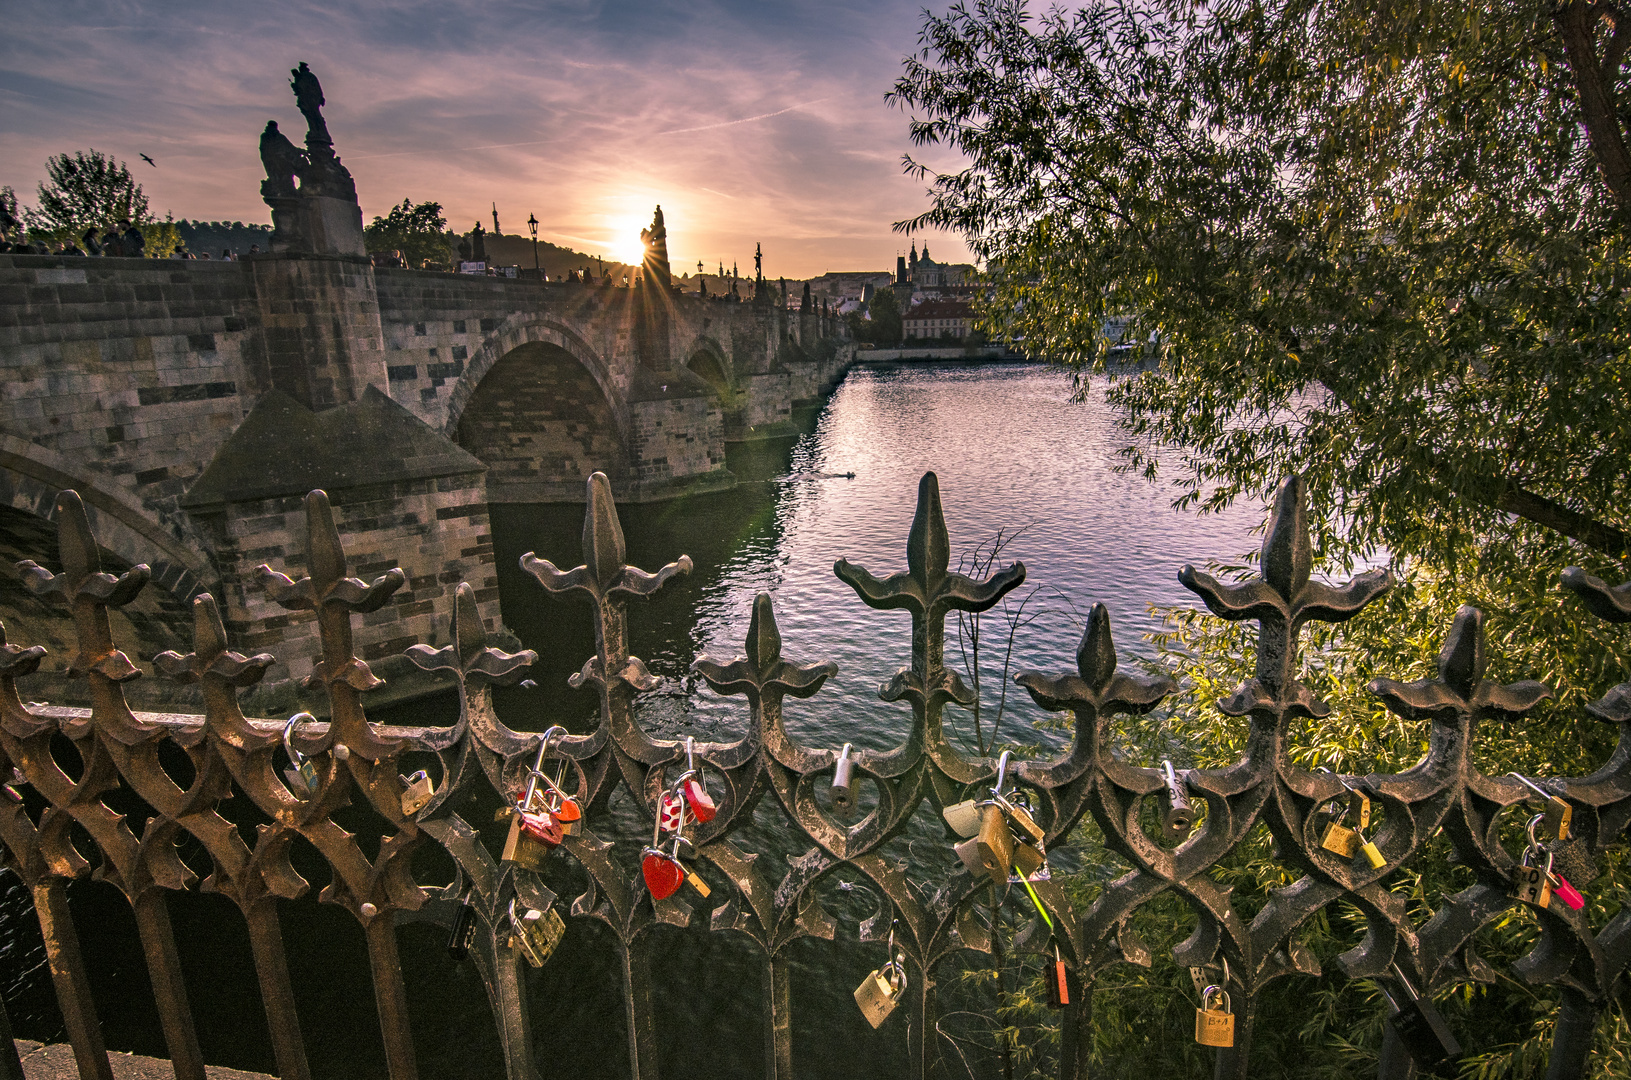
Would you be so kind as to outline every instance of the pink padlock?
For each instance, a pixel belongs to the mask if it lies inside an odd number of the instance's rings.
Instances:
[[[1549,874],[1553,884],[1552,894],[1559,898],[1572,910],[1578,911],[1584,907],[1584,897],[1568,881],[1559,874]]]
[[[705,823],[710,822],[717,815],[717,806],[702,782],[694,777],[683,782],[682,789],[691,820]]]

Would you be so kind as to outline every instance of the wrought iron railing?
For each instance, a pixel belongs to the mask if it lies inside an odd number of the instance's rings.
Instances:
[[[963,950],[990,951],[996,943],[975,910],[1017,884],[1033,897],[1038,930],[1020,945],[1060,959],[1073,1000],[1062,1010],[1061,1076],[1087,1076],[1093,979],[1115,963],[1150,963],[1128,919],[1162,893],[1179,895],[1198,920],[1177,961],[1210,972],[1232,1000],[1232,1045],[1217,1051],[1218,1077],[1246,1077],[1258,994],[1274,978],[1319,972],[1297,932],[1316,913],[1342,901],[1364,912],[1368,935],[1338,961],[1346,973],[1430,990],[1489,971],[1472,950],[1474,933],[1512,907],[1523,867],[1497,840],[1497,817],[1538,793],[1516,779],[1481,776],[1471,756],[1479,719],[1520,716],[1548,695],[1538,682],[1502,686],[1485,679],[1480,612],[1463,607],[1447,636],[1437,679],[1372,685],[1393,712],[1431,722],[1431,751],[1400,775],[1334,776],[1294,767],[1287,750],[1291,724],[1328,711],[1296,677],[1300,626],[1347,620],[1391,586],[1386,571],[1371,571],[1338,588],[1314,582],[1300,481],[1287,480],[1273,505],[1258,579],[1229,585],[1186,567],[1180,577],[1219,617],[1258,622],[1256,673],[1219,707],[1251,723],[1242,757],[1228,768],[1173,773],[1123,762],[1108,749],[1114,716],[1149,711],[1176,688],[1166,679],[1119,672],[1106,609],[1094,605],[1071,672],[1016,676],[1043,709],[1074,714],[1074,741],[1061,758],[1013,765],[962,757],[943,732],[943,707],[972,697],[943,659],[946,614],[987,610],[1025,579],[1020,563],[979,582],[952,572],[936,477],[923,477],[904,572],[881,578],[841,560],[834,570],[870,607],[911,613],[912,659],[879,693],[912,708],[910,736],[893,750],[842,753],[804,746],[783,726],[783,700],[814,695],[836,668],[785,660],[769,596],[757,596],[743,658],[694,664],[715,691],[745,697],[752,721],[743,740],[694,746],[652,739],[635,720],[633,698],[657,682],[628,648],[628,605],[691,569],[685,556],[651,575],[630,565],[606,478],[590,479],[581,566],[567,572],[529,554],[521,562],[547,592],[588,597],[598,648],[571,682],[599,690],[599,724],[584,735],[517,733],[495,716],[489,688],[517,678],[535,657],[489,649],[469,585],[458,586],[451,646],[408,651],[419,667],[457,676],[461,711],[451,729],[384,728],[365,719],[360,696],[378,681],[351,648],[352,618],[385,605],[404,579],[396,569],[368,584],[350,577],[326,495],[308,495],[308,576],[294,579],[264,568],[265,587],[284,608],[313,613],[321,631],[329,722],[246,720],[235,695],[259,680],[273,658],[232,652],[213,598],[197,598],[194,653],[158,656],[163,675],[202,687],[204,716],[133,714],[120,687],[139,672],[114,645],[107,613],[136,597],[148,573],[105,574],[79,497],[65,490],[56,503],[63,573],[19,563],[27,586],[70,606],[79,642],[69,671],[90,681],[89,710],[23,705],[14,681],[39,667],[44,650],[0,642],[0,751],[20,797],[0,807],[0,839],[33,896],[65,1025],[83,1077],[111,1077],[65,885],[95,871],[131,901],[176,1077],[203,1080],[203,1066],[164,896],[199,884],[176,848],[190,834],[214,862],[208,886],[235,901],[246,923],[280,1076],[310,1076],[276,909],[308,888],[289,860],[297,836],[318,850],[333,874],[320,899],[351,911],[365,935],[391,1079],[417,1075],[395,925],[405,912],[457,927],[485,982],[512,1080],[537,1077],[522,963],[551,947],[550,913],[557,899],[534,868],[541,857],[576,859],[590,883],[568,906],[571,920],[598,919],[612,929],[621,961],[632,1075],[657,1076],[650,942],[656,924],[689,925],[693,911],[666,864],[674,853],[702,874],[713,930],[746,934],[763,956],[766,1076],[792,1076],[788,945],[837,932],[817,888],[840,873],[870,880],[881,906],[859,929],[901,965],[865,990],[875,1008],[896,997],[907,1014],[913,1075],[937,1071],[935,973]],[[1581,1077],[1599,1011],[1623,987],[1631,957],[1631,910],[1594,929],[1566,902],[1538,906],[1539,944],[1514,968],[1518,979],[1562,987],[1549,1078]],[[1631,683],[1587,708],[1621,728],[1618,749],[1598,773],[1546,782],[1545,840],[1583,874],[1631,820]],[[716,806],[683,828],[689,849],[660,830],[650,878],[612,837],[611,795],[621,786],[652,823],[687,768],[698,770]],[[1080,912],[1033,865],[1090,814],[1106,845],[1133,867]],[[1442,829],[1477,879],[1417,926],[1384,881]],[[1209,872],[1266,823],[1281,860],[1304,875],[1247,922]],[[927,876],[884,855],[927,800],[971,832],[964,870]],[[733,838],[767,798],[811,845],[777,882]],[[501,853],[486,847],[470,814],[477,793],[513,804],[539,791]],[[1573,569],[1562,580],[1600,618],[1631,622],[1631,584],[1614,588]],[[1380,1075],[1405,1077],[1435,1031],[1390,1026]],[[1321,808],[1342,800],[1384,807],[1385,824],[1371,836],[1335,834]],[[428,838],[459,866],[453,886],[416,885],[409,858]],[[334,819],[337,809],[361,800],[385,823],[366,845]],[[267,820],[250,843],[220,808],[233,795],[246,796]],[[405,787],[400,763],[414,751],[438,755],[441,775]],[[876,785],[876,807],[852,824],[844,820],[855,777]],[[51,744],[65,738],[79,754],[77,776],[63,768]],[[993,783],[1004,791],[994,806],[956,806]],[[182,783],[160,758],[179,749],[193,766]],[[1185,800],[1204,802],[1204,822],[1189,835]],[[1147,832],[1140,814],[1153,799],[1165,824]],[[840,767],[853,783],[817,787]]]

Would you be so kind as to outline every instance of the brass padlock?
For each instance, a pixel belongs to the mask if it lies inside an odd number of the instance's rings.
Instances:
[[[904,954],[895,953],[893,947],[893,927],[891,927],[888,948],[891,957],[884,966],[871,972],[854,993],[854,998],[864,1017],[874,1029],[878,1028],[897,1007],[906,988],[907,982],[904,965]]]
[[[1231,1010],[1228,994],[1218,986],[1212,985],[1204,989],[1201,1007],[1196,1010],[1195,1041],[1201,1045],[1224,1048],[1234,1046],[1234,1017]],[[1221,1008],[1210,1007],[1214,1001],[1221,1002]]]
[[[1035,844],[1042,845],[1045,841],[1046,833],[1034,820],[1026,808],[1003,798],[999,803],[1007,814],[1011,822],[1023,832],[1031,837]]]
[[[509,831],[501,856],[501,860],[535,872],[540,872],[544,869],[550,850],[547,846],[535,839],[524,829],[520,812],[512,812]]]
[[[1541,908],[1548,908],[1551,897],[1551,885],[1549,876],[1545,867],[1530,864],[1531,853],[1526,851],[1522,862],[1514,871],[1514,888],[1510,894],[1514,899],[1533,904]]]
[[[1541,829],[1544,839],[1555,842],[1561,842],[1569,839],[1572,820],[1572,807],[1570,803],[1556,795],[1543,789],[1537,784],[1518,773],[1513,772],[1506,775],[1518,780],[1530,789],[1544,801],[1545,808],[1542,820]]]
[[[1327,827],[1321,843],[1321,847],[1345,859],[1351,859],[1358,849],[1360,841],[1357,833],[1337,821],[1332,821]]]
[[[406,816],[413,816],[430,801],[434,791],[434,787],[426,771],[420,770],[409,776],[400,777],[405,786],[401,799],[402,813]]]
[[[975,800],[969,799],[943,809],[943,818],[956,834],[965,838],[972,838],[979,832],[981,820],[980,812]]]
[[[999,888],[1006,884],[1012,867],[1014,854],[1014,841],[1005,813],[999,805],[989,804],[982,809],[981,827],[976,841],[978,857],[985,871]]]
[[[518,917],[515,912],[515,901],[511,899],[510,910],[511,932],[508,943],[510,948],[519,949],[533,967],[541,967],[546,963],[564,936],[565,930],[564,920],[553,907],[544,912],[529,908]]]
[[[1023,877],[1028,879],[1044,866],[1045,857],[1042,852],[1028,844],[1020,843],[1013,846],[1013,870]]]
[[[853,782],[853,761],[850,756],[853,745],[845,742],[836,761],[831,788],[831,800],[834,811],[841,817],[847,818],[853,814],[856,804]]]

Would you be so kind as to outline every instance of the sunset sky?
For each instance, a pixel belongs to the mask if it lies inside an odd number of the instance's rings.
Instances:
[[[448,0],[388,4],[335,0],[321,4],[232,0],[9,0],[0,37],[0,179],[30,204],[49,154],[92,147],[129,161],[159,216],[270,222],[260,195],[259,130],[272,118],[297,142],[305,130],[288,85],[289,69],[304,59],[322,80],[335,148],[356,179],[365,220],[405,198],[442,201],[453,228],[490,227],[495,200],[505,232],[523,232],[530,212],[541,221],[540,238],[593,254],[628,259],[655,203],[664,205],[675,272],[738,262],[750,274],[754,242],[763,243],[767,276],[808,277],[827,270],[889,269],[908,241],[889,226],[926,208],[923,183],[900,173],[909,120],[882,100],[921,26],[920,0],[633,0]],[[956,238],[932,233],[926,238],[937,260],[967,258]]]

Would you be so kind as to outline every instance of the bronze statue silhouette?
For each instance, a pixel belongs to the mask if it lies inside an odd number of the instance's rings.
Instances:
[[[316,135],[321,142],[333,145],[320,110],[325,101],[319,81],[304,61],[297,68],[291,70],[291,85],[297,101],[297,107],[308,122],[307,144],[311,145]]]

